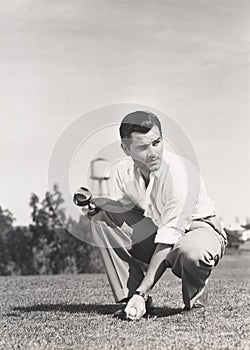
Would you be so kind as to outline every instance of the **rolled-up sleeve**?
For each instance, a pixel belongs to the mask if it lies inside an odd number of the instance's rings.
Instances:
[[[155,237],[155,243],[163,243],[173,245],[183,236],[184,232],[177,229],[173,227],[165,226],[163,226],[159,228]]]

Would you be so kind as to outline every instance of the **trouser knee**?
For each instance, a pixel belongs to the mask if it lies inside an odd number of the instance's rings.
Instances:
[[[213,257],[206,251],[199,248],[199,247],[182,244],[178,247],[174,248],[173,254],[174,258],[171,260],[171,264],[173,273],[180,277],[182,277],[184,270],[194,275],[200,273],[201,270],[211,271],[215,264]]]
[[[192,246],[194,247],[190,247],[187,249],[180,249],[180,257],[182,268],[186,270],[187,272],[192,274],[193,276],[197,275],[209,275],[212,270],[214,267],[216,262],[215,259],[208,251],[200,249],[199,250],[199,247]]]

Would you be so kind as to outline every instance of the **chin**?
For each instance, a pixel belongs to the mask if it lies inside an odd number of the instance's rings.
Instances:
[[[155,165],[151,167],[149,167],[149,171],[153,171],[152,172],[159,170],[160,166],[160,163],[159,165]]]

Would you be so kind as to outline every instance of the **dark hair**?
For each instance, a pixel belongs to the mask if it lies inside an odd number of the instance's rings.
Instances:
[[[159,128],[160,133],[162,136],[162,131],[161,124],[157,116],[151,112],[147,111],[135,111],[125,116],[121,122],[120,128],[119,128],[121,140],[126,144],[128,145],[129,144],[131,139],[131,135],[133,132],[137,132],[145,134],[155,126]]]

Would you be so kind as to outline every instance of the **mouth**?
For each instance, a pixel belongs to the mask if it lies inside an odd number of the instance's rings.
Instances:
[[[150,158],[149,157],[148,162],[153,162],[159,160],[159,157],[155,157],[157,158]]]
[[[151,159],[146,162],[150,164],[155,163],[159,161],[159,158],[153,158],[155,159]]]

